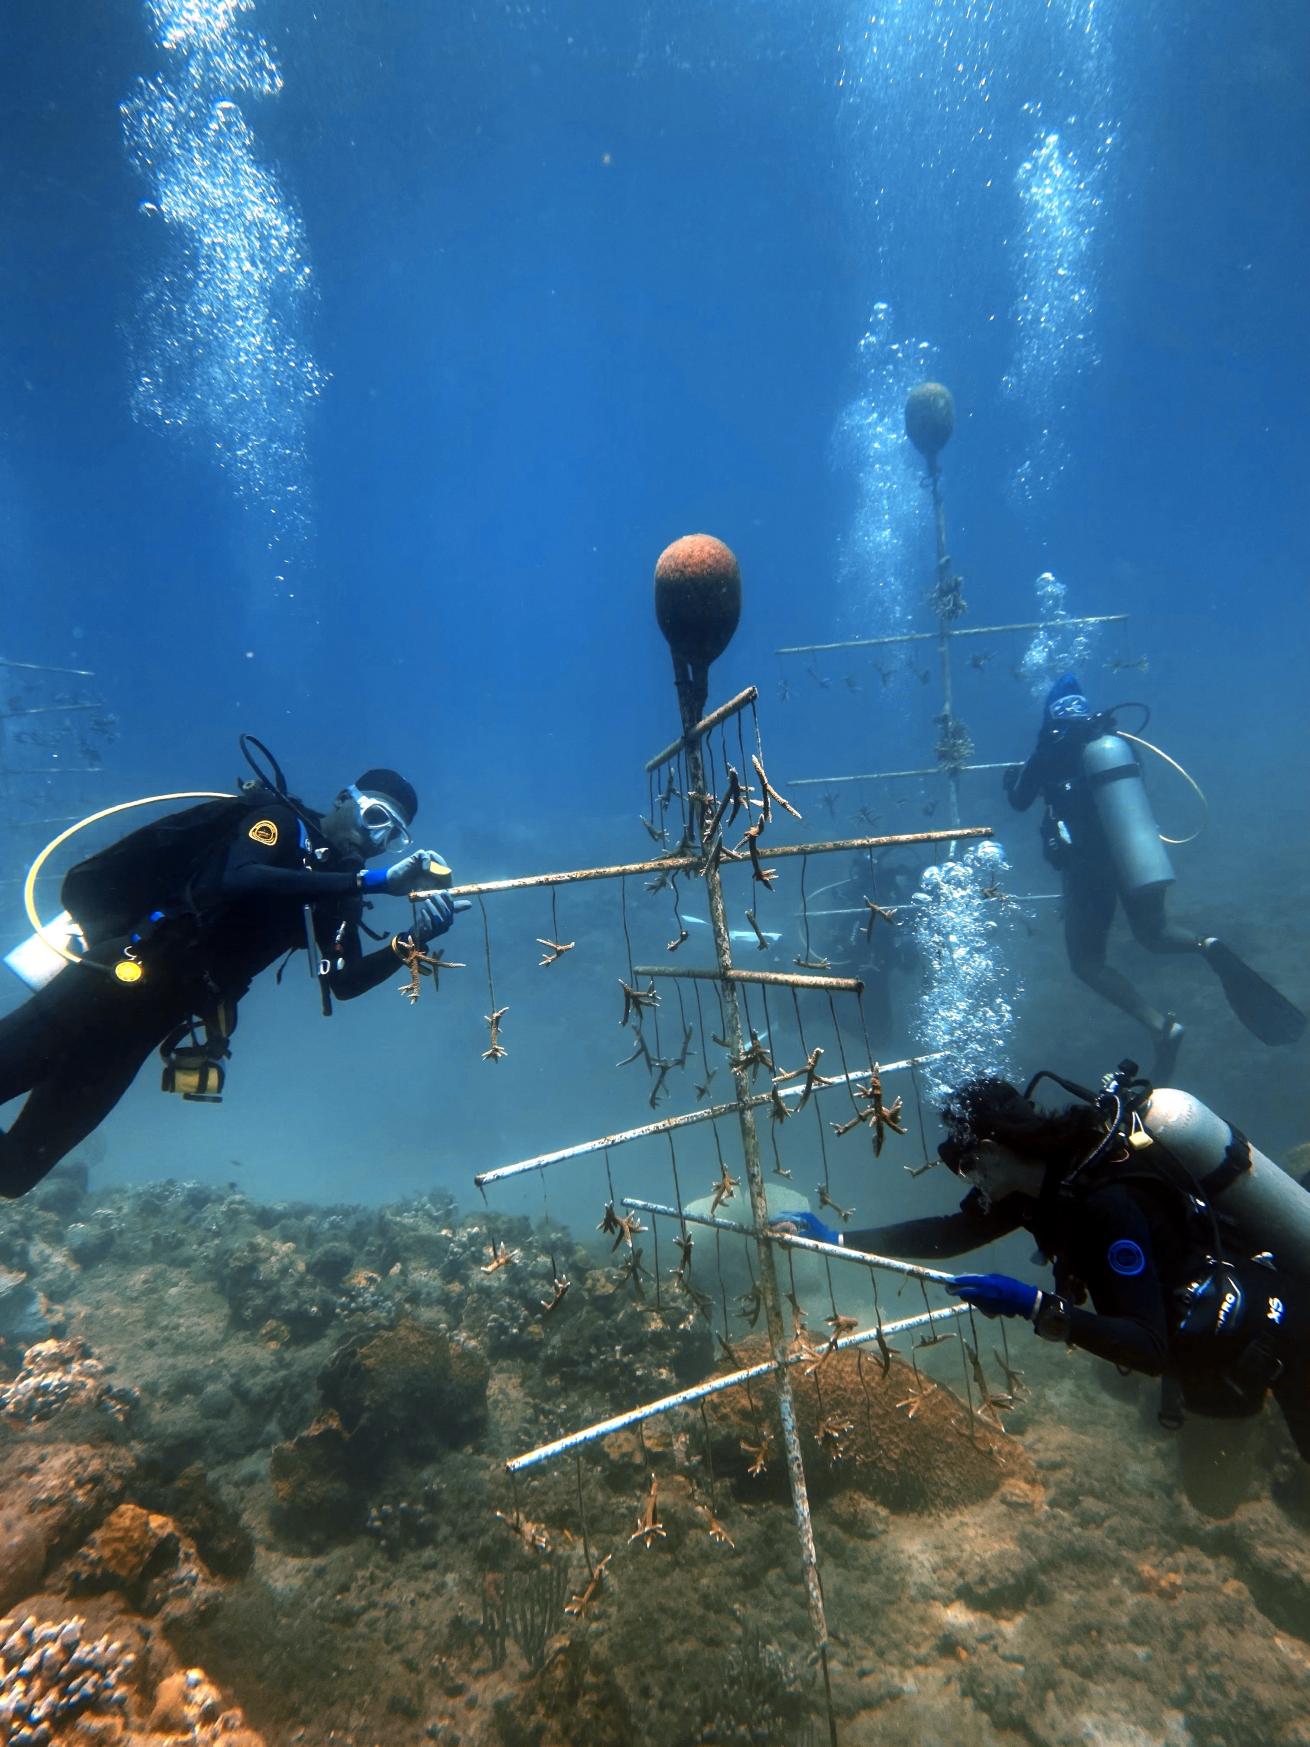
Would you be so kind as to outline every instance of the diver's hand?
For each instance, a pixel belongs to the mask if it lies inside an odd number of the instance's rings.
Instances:
[[[394,896],[406,896],[413,890],[421,888],[427,879],[430,860],[441,860],[433,850],[414,850],[389,868],[364,870],[359,877],[359,889],[364,892],[381,892]]]
[[[1021,767],[1016,765],[1008,767],[1004,772],[1002,779],[1002,787],[1007,797],[1011,797],[1018,784],[1021,773]]]
[[[456,915],[471,908],[471,902],[466,899],[453,899],[443,892],[418,900],[415,909],[415,921],[408,931],[417,946],[421,947],[447,932],[452,926]]]
[[[1036,1287],[1004,1274],[963,1274],[952,1277],[945,1289],[988,1317],[1007,1316],[1032,1317],[1042,1296]]]
[[[828,1226],[815,1214],[806,1210],[798,1210],[771,1217],[768,1223],[771,1230],[798,1235],[816,1241],[832,1244],[840,1243],[840,1235],[837,1230]]]

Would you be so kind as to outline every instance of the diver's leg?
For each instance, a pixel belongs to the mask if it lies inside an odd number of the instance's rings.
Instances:
[[[51,1063],[63,1053],[67,1039],[96,1023],[100,992],[89,970],[74,967],[62,973],[0,1021],[0,1106],[30,1089],[48,1072]]]
[[[1135,1019],[1151,1032],[1155,1045],[1151,1074],[1158,1084],[1165,1082],[1173,1075],[1185,1029],[1173,1014],[1163,1014],[1144,1000],[1125,975],[1107,963],[1106,950],[1117,895],[1110,869],[1074,869],[1066,872],[1064,892],[1064,929],[1069,962],[1076,976],[1105,999]]]
[[[119,1001],[112,1010],[115,1024],[103,1026],[100,1035],[66,1040],[46,1066],[9,1130],[0,1135],[0,1198],[17,1198],[32,1189],[64,1156],[99,1125],[119,1101],[166,1030],[153,1004],[131,1013]]]
[[[1164,954],[1202,954],[1205,945],[1196,933],[1179,926],[1168,919],[1166,908],[1167,887],[1157,886],[1123,896],[1123,906],[1132,931],[1139,944],[1153,952]]]
[[[1069,963],[1075,975],[1106,1000],[1123,1010],[1158,1036],[1168,1024],[1165,1016],[1146,1002],[1122,973],[1108,964],[1106,954],[1116,895],[1113,884],[1092,874],[1071,871],[1066,876],[1064,890],[1064,932]]]

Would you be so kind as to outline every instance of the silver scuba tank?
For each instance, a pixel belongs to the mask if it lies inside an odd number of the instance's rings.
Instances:
[[[1110,848],[1121,892],[1130,893],[1173,883],[1175,875],[1147,797],[1140,766],[1131,745],[1117,733],[1110,732],[1089,740],[1082,753],[1082,765]]]
[[[1146,1129],[1183,1166],[1216,1212],[1232,1218],[1251,1253],[1270,1252],[1274,1265],[1310,1280],[1310,1192],[1232,1129],[1230,1125],[1193,1096],[1179,1089],[1162,1088],[1154,1090],[1140,1113]]]

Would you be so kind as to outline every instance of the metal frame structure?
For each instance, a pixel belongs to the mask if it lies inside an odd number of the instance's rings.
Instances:
[[[673,852],[650,863],[620,865],[453,888],[452,893],[477,893],[575,883],[649,871],[698,879],[704,886],[715,952],[715,967],[635,966],[624,994],[653,1001],[655,977],[713,982],[721,999],[722,1037],[735,1089],[729,1102],[648,1123],[481,1173],[474,1179],[479,1189],[564,1162],[715,1118],[736,1116],[749,1201],[750,1221],[699,1220],[752,1241],[769,1351],[769,1359],[582,1429],[512,1459],[505,1467],[511,1477],[619,1431],[754,1378],[770,1377],[774,1384],[816,1659],[822,1669],[831,1742],[836,1743],[828,1660],[829,1636],[809,1507],[809,1498],[789,1371],[800,1355],[789,1346],[775,1261],[778,1247],[813,1249],[833,1258],[939,1282],[948,1276],[836,1246],[822,1245],[772,1232],[755,1117],[761,1106],[795,1096],[798,1107],[832,1089],[845,1088],[857,1113],[848,1128],[867,1122],[880,1151],[884,1121],[895,1128],[899,1099],[887,1115],[882,1102],[880,1071],[871,1056],[867,1068],[827,1078],[814,1073],[815,1050],[804,1087],[797,1083],[802,1073],[770,1075],[770,1091],[755,1093],[752,1083],[760,1045],[752,1029],[748,1049],[739,1001],[753,984],[860,996],[863,986],[857,979],[745,970],[735,965],[720,867],[727,861],[748,861],[740,846],[730,849],[724,831],[740,809],[754,822],[746,833],[753,879],[770,886],[775,870],[762,867],[757,842],[775,803],[795,812],[767,782],[756,724],[756,791],[743,784],[725,754],[720,761],[728,786],[723,800],[711,792],[714,754],[706,755],[707,736],[732,722],[741,737],[740,716],[757,701],[753,687],[698,720],[690,702],[694,693],[679,683],[682,735],[647,763],[647,774],[680,765],[688,811],[682,841]],[[768,860],[849,850],[870,850],[907,842],[944,844],[992,836],[989,826],[964,827],[956,817],[949,829],[769,847]],[[961,1307],[947,1307],[833,1340],[833,1351],[880,1340],[886,1332],[955,1318]],[[699,1223],[682,1205],[633,1199],[625,1206],[679,1222],[685,1240],[687,1222]],[[889,1065],[887,1073],[914,1065],[908,1061]],[[724,821],[730,795],[739,801]],[[645,977],[649,993],[635,987]]]

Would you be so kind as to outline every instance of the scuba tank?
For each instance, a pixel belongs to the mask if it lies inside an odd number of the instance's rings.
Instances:
[[[1082,764],[1112,856],[1121,892],[1132,893],[1173,883],[1175,875],[1147,796],[1140,766],[1131,746],[1116,732],[1106,732],[1088,741],[1082,752]]]
[[[1310,1281],[1310,1192],[1254,1146],[1238,1131],[1193,1096],[1176,1088],[1160,1088],[1152,1092],[1139,1111],[1145,1128],[1187,1172],[1218,1214],[1232,1220],[1246,1244],[1263,1252],[1270,1250],[1274,1263]]]

